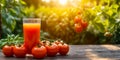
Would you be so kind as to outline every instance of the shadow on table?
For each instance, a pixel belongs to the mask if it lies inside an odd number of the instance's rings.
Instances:
[[[90,59],[84,56],[84,57],[76,54],[76,55],[73,56],[71,53],[70,55],[64,56],[57,55],[56,57],[47,57],[44,59],[41,60],[90,60]]]
[[[62,56],[58,55],[54,57],[45,57],[44,59],[40,59],[30,58],[22,58],[10,57],[5,57],[2,55],[0,56],[0,60],[91,60],[89,58],[82,54],[78,54],[74,53],[71,54],[71,53],[66,56]]]
[[[85,50],[85,53],[88,58],[92,60],[93,58],[93,60],[95,59],[99,60],[97,59],[105,60],[103,59],[108,60],[120,60],[120,47],[119,47],[116,45],[98,45],[100,46],[92,47],[91,47]]]

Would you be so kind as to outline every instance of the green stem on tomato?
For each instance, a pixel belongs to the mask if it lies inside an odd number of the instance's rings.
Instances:
[[[38,43],[37,47],[41,47],[40,43],[39,45]]]
[[[10,35],[8,33],[7,38],[7,44],[10,45]]]

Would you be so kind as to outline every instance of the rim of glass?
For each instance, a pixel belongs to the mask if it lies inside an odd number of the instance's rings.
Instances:
[[[23,18],[23,20],[42,20],[39,18]]]
[[[23,23],[41,23],[41,19],[39,18],[23,18]]]

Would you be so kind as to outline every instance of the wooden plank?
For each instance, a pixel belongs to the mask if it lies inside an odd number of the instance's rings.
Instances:
[[[0,38],[1,40],[2,29],[2,25],[1,27],[2,23],[1,10],[0,12]],[[0,11],[1,9],[1,4],[0,6]]]
[[[70,50],[67,56],[62,56],[58,55],[55,57],[45,57],[45,59],[35,59],[31,57],[24,58],[20,58],[10,57],[8,58],[4,57],[2,53],[0,53],[0,60],[120,60],[120,46],[119,48],[120,45],[70,45]]]

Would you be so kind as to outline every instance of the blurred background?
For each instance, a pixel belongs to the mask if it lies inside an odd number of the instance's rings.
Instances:
[[[0,16],[0,38],[2,39],[7,37],[7,34],[12,34],[17,35],[19,34],[23,38],[22,23],[23,18],[41,18],[41,30],[40,32],[41,36],[41,40],[48,39],[50,39],[55,40],[60,39],[64,41],[69,44],[109,44],[120,44],[120,0],[0,0],[0,11],[1,9]],[[85,25],[82,25],[76,24],[81,21],[85,21]]]

